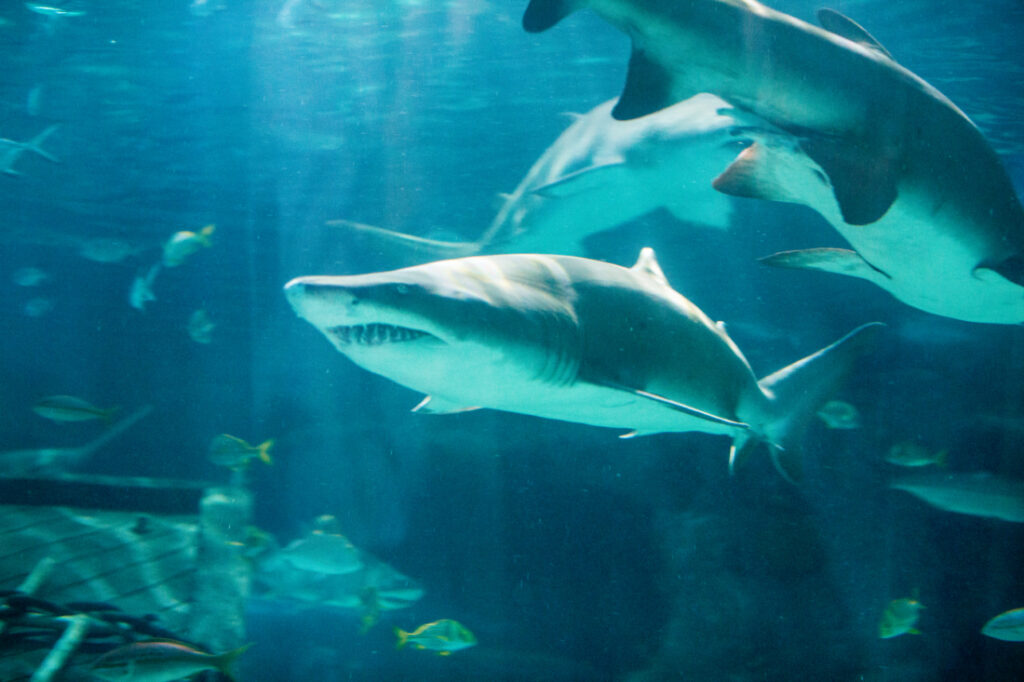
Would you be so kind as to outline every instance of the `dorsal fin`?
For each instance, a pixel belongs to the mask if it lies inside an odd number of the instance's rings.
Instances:
[[[877,52],[891,59],[892,55],[866,30],[856,22],[837,11],[823,8],[818,10],[817,18],[822,27],[828,31],[853,42]]]
[[[650,247],[644,247],[641,251],[637,260],[631,270],[649,277],[662,284],[670,286],[667,279],[664,274],[657,261],[654,250]]]

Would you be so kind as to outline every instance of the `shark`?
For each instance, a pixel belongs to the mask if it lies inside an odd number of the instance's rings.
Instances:
[[[298,316],[315,326],[334,347],[357,365],[427,396],[413,411],[443,414],[486,408],[596,426],[629,429],[625,436],[694,431],[731,437],[730,468],[748,456],[759,442],[768,443],[776,468],[793,481],[801,474],[797,435],[852,368],[853,361],[866,350],[880,324],[863,325],[830,346],[758,380],[744,356],[721,325],[670,286],[651,248],[644,248],[632,268],[574,256],[531,254],[484,255],[439,261],[391,271],[359,275],[298,277],[285,286],[285,295]]]
[[[430,239],[347,220],[332,220],[329,224],[364,233],[424,256],[450,258],[484,253],[529,252],[584,255],[583,241],[589,237],[664,207],[681,221],[714,229],[729,228],[735,201],[712,187],[711,181],[732,161],[744,143],[735,133],[738,128],[782,134],[745,111],[740,121],[732,116],[732,106],[713,94],[701,93],[644,117],[620,122],[611,115],[618,99],[609,100],[580,116],[548,147],[504,201],[488,228],[474,241],[446,241]]]
[[[802,203],[820,212],[854,248],[802,250],[769,256],[768,264],[825,271],[860,278],[882,287],[901,301],[932,313],[972,322],[1016,324],[1024,321],[1024,212],[1011,180],[997,155],[973,122],[943,94],[894,60],[890,53],[858,23],[830,9],[818,12],[820,28],[750,0],[531,0],[522,19],[527,32],[545,31],[575,10],[589,8],[631,37],[632,49],[625,85],[612,116],[623,120],[645,115],[702,92],[710,92],[771,124],[789,136],[781,142],[770,134],[744,149],[713,183],[717,190],[736,196]]]
[[[17,476],[61,473],[88,460],[93,454],[129,429],[153,410],[152,405],[144,405],[109,428],[93,440],[81,446],[20,449],[0,452],[0,476],[11,477]]]
[[[931,471],[916,473],[898,478],[890,483],[890,488],[908,492],[936,508],[946,511],[1019,523],[1024,522],[1024,481],[1005,477],[983,471],[967,473]]]
[[[28,141],[22,142],[0,137],[0,172],[10,175],[21,175],[13,167],[16,161],[26,152],[31,152],[53,163],[58,163],[59,159],[41,147],[42,143],[59,128],[60,124],[52,124]]]

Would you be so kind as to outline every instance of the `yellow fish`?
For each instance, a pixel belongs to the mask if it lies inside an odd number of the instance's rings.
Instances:
[[[397,648],[401,648],[410,642],[416,649],[436,651],[443,656],[449,655],[453,652],[476,645],[477,641],[474,635],[464,626],[456,621],[448,619],[444,619],[422,625],[411,633],[395,627],[395,633],[398,637]]]
[[[182,643],[170,641],[138,642],[117,648],[103,655],[92,665],[91,674],[105,680],[131,680],[137,682],[167,682],[187,677],[204,670],[217,670],[231,679],[231,665],[251,644],[217,655],[206,653]]]
[[[204,227],[198,232],[184,230],[176,233],[163,245],[163,264],[167,267],[175,267],[180,265],[190,256],[203,248],[208,248],[212,246],[211,237],[215,229],[215,225],[211,224]]]
[[[878,629],[879,638],[886,639],[895,637],[905,634],[922,634],[916,627],[920,612],[924,607],[920,602],[913,598],[903,598],[893,600],[889,603],[882,615]]]
[[[258,445],[254,446],[239,438],[226,434],[220,434],[212,439],[208,449],[208,459],[215,464],[235,470],[247,468],[251,460],[258,459],[268,465],[273,464],[269,452],[274,443],[274,439],[269,439]]]

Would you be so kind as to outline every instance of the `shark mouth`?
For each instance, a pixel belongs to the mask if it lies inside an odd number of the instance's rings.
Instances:
[[[364,325],[344,325],[332,327],[326,330],[329,335],[338,342],[343,345],[377,346],[385,344],[412,341],[432,335],[424,331],[381,323],[372,323]]]

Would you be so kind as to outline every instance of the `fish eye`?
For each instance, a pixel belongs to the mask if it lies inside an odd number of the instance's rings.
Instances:
[[[400,283],[396,285],[396,292],[403,295],[408,293],[409,289],[408,285]]]

